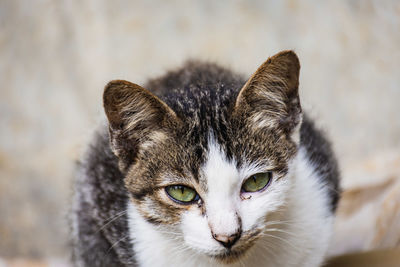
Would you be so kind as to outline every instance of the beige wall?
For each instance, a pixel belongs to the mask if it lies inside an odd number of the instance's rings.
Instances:
[[[67,226],[65,220],[73,175],[73,165],[93,128],[102,117],[101,96],[103,87],[108,80],[119,78],[127,79],[140,84],[191,57],[219,62],[249,76],[266,58],[283,49],[295,49],[302,63],[301,78],[301,94],[305,109],[310,111],[332,138],[344,172],[344,185],[349,186],[366,178],[376,179],[362,163],[377,158],[384,162],[386,157],[400,154],[400,19],[400,1],[389,1],[312,1],[221,1],[85,1],[5,0],[0,2],[0,250],[0,256],[57,257],[65,255]],[[392,168],[400,172],[400,162]],[[355,172],[354,165],[360,166]]]

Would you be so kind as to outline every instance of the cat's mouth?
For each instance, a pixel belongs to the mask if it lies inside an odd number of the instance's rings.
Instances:
[[[246,254],[254,244],[258,237],[261,231],[260,229],[255,229],[252,231],[247,232],[243,235],[242,240],[244,239],[247,241],[237,246],[234,245],[232,249],[228,249],[223,252],[219,254],[212,255],[212,259],[213,258],[220,262],[225,264],[229,264],[237,261],[241,258],[245,256]]]

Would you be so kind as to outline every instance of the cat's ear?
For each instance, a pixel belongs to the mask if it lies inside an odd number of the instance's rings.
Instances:
[[[244,118],[256,128],[269,128],[282,129],[286,134],[291,134],[301,120],[301,110],[298,91],[300,63],[296,54],[292,51],[284,51],[275,55],[262,64],[246,83],[238,95],[235,106],[235,112]]]
[[[108,83],[105,88],[103,96],[103,103],[105,112],[109,122],[109,127],[112,151],[117,155],[120,160],[121,169],[128,167],[134,161],[135,155],[142,144],[157,141],[166,137],[165,129],[176,121],[176,114],[163,102],[149,91],[136,84],[121,80],[116,80]]]

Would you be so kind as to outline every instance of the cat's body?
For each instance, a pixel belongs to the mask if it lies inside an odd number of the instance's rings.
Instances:
[[[154,95],[136,85],[121,81],[111,82],[105,89],[104,104],[109,123],[98,131],[79,168],[73,212],[74,258],[77,266],[270,266],[319,266],[323,260],[330,239],[333,216],[338,199],[339,176],[336,163],[328,143],[307,117],[302,115],[297,92],[299,63],[293,52],[283,52],[264,63],[248,82],[229,71],[211,64],[193,62],[157,80],[150,81],[147,86]],[[175,198],[183,196],[195,195],[188,202]],[[247,189],[255,187],[255,191]]]

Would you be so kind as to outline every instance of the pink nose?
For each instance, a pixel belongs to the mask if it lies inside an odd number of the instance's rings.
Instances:
[[[224,235],[212,233],[213,238],[220,243],[225,247],[229,249],[235,244],[240,237],[241,235],[241,231],[240,231],[228,236],[229,235]]]

